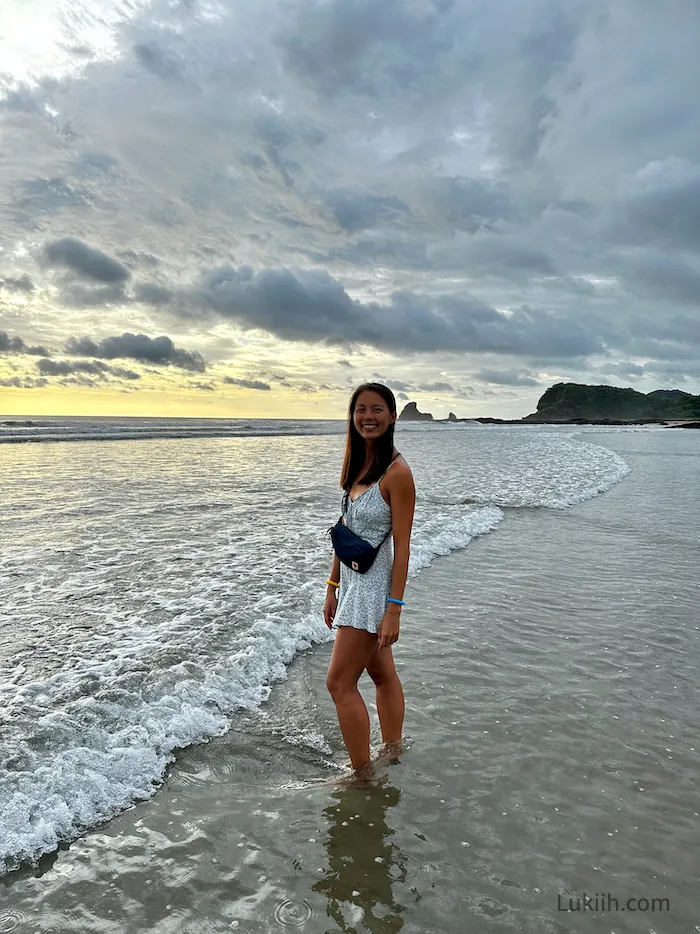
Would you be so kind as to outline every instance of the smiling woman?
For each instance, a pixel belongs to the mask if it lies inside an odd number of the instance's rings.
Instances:
[[[333,698],[354,773],[353,779],[365,779],[370,772],[369,716],[357,684],[365,668],[376,685],[377,706],[385,751],[394,753],[400,748],[404,715],[403,690],[394,665],[391,646],[398,640],[403,596],[408,571],[411,532],[415,505],[415,490],[410,467],[392,444],[397,413],[394,395],[389,388],[379,383],[364,383],[353,392],[349,407],[347,445],[341,481],[344,491],[342,520],[349,530],[376,549],[376,556],[366,571],[354,564],[336,547],[324,609],[325,624],[337,631],[326,684]],[[393,555],[390,547],[389,532],[393,532]]]

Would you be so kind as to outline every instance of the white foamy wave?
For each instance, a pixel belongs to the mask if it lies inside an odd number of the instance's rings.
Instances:
[[[451,469],[432,476],[427,495],[436,506],[457,502],[515,508],[564,508],[586,500],[609,489],[629,473],[629,467],[621,457],[605,447],[576,439],[573,434],[502,428],[497,431],[478,432],[478,443],[468,444],[464,461]]]
[[[474,538],[492,531],[500,524],[504,517],[502,510],[496,507],[467,508],[457,505],[451,513],[443,506],[438,514],[434,513],[424,520],[416,523],[412,537],[409,564],[409,578],[431,564],[436,557],[447,555],[453,551],[465,548]]]
[[[322,594],[315,571],[304,585],[300,580],[295,600],[288,592],[248,594],[249,609],[259,618],[227,644],[225,655],[212,649],[223,637],[214,625],[193,625],[197,606],[204,612],[206,598],[211,599],[211,582],[221,577],[228,550],[209,547],[206,557],[212,565],[210,580],[199,579],[199,588],[177,598],[151,593],[150,605],[166,611],[163,621],[146,626],[137,619],[112,614],[108,630],[86,642],[73,641],[62,668],[49,678],[21,683],[27,667],[19,661],[7,668],[0,690],[0,703],[14,723],[0,752],[0,875],[36,858],[156,792],[178,749],[228,732],[237,711],[257,709],[268,697],[273,684],[285,679],[287,667],[298,651],[334,638],[322,621]],[[419,520],[414,529],[409,576],[413,576],[439,556],[467,546],[473,538],[493,530],[503,520],[503,512],[495,507],[475,508],[456,505]],[[308,728],[297,733],[282,730],[282,740],[329,754],[331,749],[318,729]],[[81,590],[81,600],[105,600],[101,590]],[[197,568],[205,565],[205,556],[200,554]]]
[[[71,840],[85,830],[115,815],[128,806],[154,794],[176,749],[226,733],[236,710],[255,708],[268,698],[273,683],[286,678],[286,667],[298,651],[331,637],[316,614],[283,626],[274,621],[258,622],[246,634],[235,656],[221,660],[208,671],[183,661],[160,673],[151,685],[141,660],[115,656],[100,663],[59,672],[47,680],[26,685],[10,694],[6,686],[1,698],[12,722],[13,716],[24,720],[26,735],[4,745],[0,769],[0,875],[55,849],[61,840]],[[298,741],[324,749],[323,740],[310,732]],[[70,700],[60,705],[61,696]]]

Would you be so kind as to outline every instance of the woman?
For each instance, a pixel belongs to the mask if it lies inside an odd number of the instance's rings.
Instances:
[[[328,627],[337,630],[326,683],[335,704],[343,737],[356,775],[361,778],[370,770],[370,728],[368,712],[357,686],[361,674],[366,669],[376,686],[376,700],[385,754],[400,749],[404,712],[403,690],[394,666],[392,646],[398,639],[402,604],[409,563],[410,538],[415,506],[415,488],[410,467],[393,446],[394,426],[397,415],[394,395],[387,386],[373,382],[361,384],[353,393],[349,407],[347,444],[341,477],[344,523],[376,548],[390,529],[393,534],[393,558],[389,536],[385,539],[370,569],[364,574],[354,571],[334,556],[324,608],[324,619]]]

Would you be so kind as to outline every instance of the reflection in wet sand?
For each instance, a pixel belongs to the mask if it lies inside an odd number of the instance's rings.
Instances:
[[[322,893],[328,900],[327,914],[336,921],[342,931],[356,932],[360,923],[373,934],[400,931],[404,923],[402,916],[404,908],[394,900],[392,884],[406,879],[405,859],[391,838],[394,834],[386,820],[387,810],[399,803],[400,791],[385,778],[372,786],[339,788],[331,793],[332,802],[323,810],[329,824],[326,844],[329,865],[324,877],[313,885],[314,891]]]

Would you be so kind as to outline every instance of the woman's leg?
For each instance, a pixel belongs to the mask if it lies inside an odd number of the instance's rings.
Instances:
[[[377,635],[349,626],[339,626],[336,631],[333,651],[327,675],[326,684],[335,704],[341,730],[350,758],[353,769],[359,769],[370,761],[369,738],[370,734],[369,715],[357,686],[360,677],[377,645]]]
[[[376,686],[376,695],[377,709],[381,727],[382,737],[385,744],[396,743],[401,741],[405,707],[404,697],[401,683],[395,668],[391,645],[379,650],[378,644],[367,665],[367,670]]]

